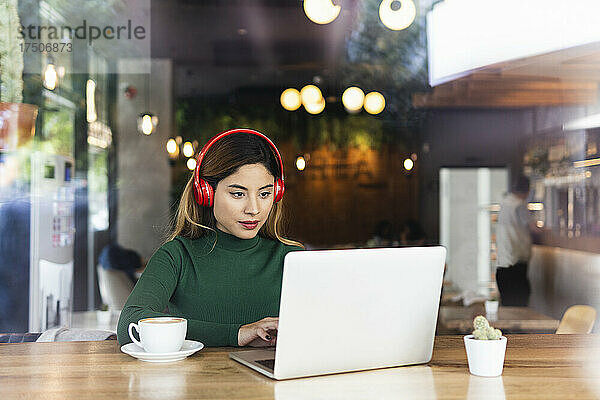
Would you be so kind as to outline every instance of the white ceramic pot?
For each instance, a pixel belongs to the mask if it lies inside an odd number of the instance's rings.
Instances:
[[[101,324],[107,325],[110,323],[111,317],[112,314],[110,310],[103,311],[101,310],[97,310],[96,313],[96,318],[98,323]]]
[[[475,340],[472,335],[466,335],[464,338],[465,347],[467,355],[470,373],[474,375],[488,377],[498,376],[502,374],[505,356],[507,341],[506,337],[502,336],[499,340]]]
[[[487,315],[490,315],[497,316],[499,304],[500,303],[496,300],[487,300],[485,303],[485,310]]]

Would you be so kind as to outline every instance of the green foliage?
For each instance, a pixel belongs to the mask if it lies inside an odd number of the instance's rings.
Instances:
[[[242,127],[255,129],[266,134],[277,143],[289,142],[299,154],[325,145],[331,150],[344,150],[349,148],[376,149],[388,143],[403,147],[394,131],[385,127],[380,118],[368,114],[350,115],[339,107],[331,106],[318,116],[312,116],[301,109],[293,112],[284,111],[280,105],[243,105],[214,101],[206,101],[194,99],[181,99],[176,102],[175,120],[177,133],[186,141],[197,140],[200,146],[217,133],[229,129]],[[186,160],[181,156],[174,164],[175,171],[172,184],[171,197],[174,200],[179,198],[191,173],[185,165]]]
[[[20,45],[24,40],[17,35],[18,28],[20,24],[17,8],[18,0],[4,0],[0,5],[0,100],[6,102],[21,103],[23,96],[23,71],[24,63]]]
[[[108,151],[102,150],[103,151],[98,151],[88,158],[89,162],[89,168],[88,173],[91,177],[88,182],[89,186],[89,192],[96,194],[106,194],[108,191]]]
[[[427,49],[425,37],[425,14],[418,15],[412,25],[401,31],[390,30],[381,23],[378,12],[381,0],[365,0],[360,3],[359,20],[348,41],[347,50],[347,63],[344,68],[344,82],[346,86],[357,85],[367,92],[374,90],[381,91],[386,99],[386,108],[383,113],[384,117],[394,120],[396,124],[414,130],[420,128],[425,112],[412,108],[411,94],[415,92],[428,90],[427,61]]]
[[[43,117],[43,131],[47,138],[43,143],[43,148],[46,152],[67,155],[73,154],[74,117],[74,113],[71,109],[64,107],[45,111]]]
[[[283,110],[279,105],[271,106],[251,106],[211,103],[190,99],[177,101],[175,116],[177,131],[186,140],[196,140],[200,143],[205,143],[209,138],[222,131],[238,127],[252,128],[263,132],[277,142],[292,141],[299,152],[324,145],[337,149],[356,147],[363,149],[379,148],[383,143],[395,141],[393,132],[386,132],[380,119],[367,114],[349,115],[345,111],[327,110],[319,116],[312,116],[302,110],[291,112]]]
[[[424,14],[420,14],[410,27],[401,31],[392,31],[381,23],[378,13],[381,0],[364,0],[359,3],[358,21],[347,40],[346,60],[333,74],[344,79],[336,79],[334,91],[358,84],[366,93],[374,90],[382,92],[386,99],[386,108],[381,115],[373,116],[365,112],[350,116],[339,103],[328,103],[324,112],[316,116],[309,115],[302,109],[291,112],[283,110],[278,101],[280,92],[272,93],[273,103],[242,104],[236,103],[235,96],[219,99],[181,99],[176,103],[175,119],[177,132],[186,140],[197,140],[201,145],[218,132],[237,127],[247,127],[262,131],[271,137],[276,143],[291,142],[299,153],[326,145],[332,150],[342,150],[350,148],[377,149],[388,144],[413,150],[417,147],[419,130],[424,119],[424,111],[413,109],[411,97],[414,92],[429,90],[426,65],[427,55]],[[179,159],[175,165],[178,170],[184,171],[183,160]],[[181,187],[185,180],[176,178],[174,186]],[[342,93],[331,93],[339,98]]]

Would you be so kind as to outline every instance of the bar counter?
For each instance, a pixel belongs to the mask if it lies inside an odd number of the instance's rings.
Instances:
[[[478,303],[468,307],[460,306],[440,306],[439,316],[438,334],[468,334],[472,332],[473,328],[473,319],[478,315],[482,315],[487,316],[493,326],[499,329],[506,334],[511,333],[523,334],[526,333],[554,333],[558,327],[560,321],[540,313],[528,307],[508,307],[500,306],[497,315],[492,317],[486,314],[483,304]]]
[[[371,399],[533,399],[600,398],[600,335],[556,335],[531,334],[527,335],[508,335],[508,344],[503,376],[495,378],[481,378],[469,374],[462,336],[436,336],[433,357],[430,363],[424,365],[367,371],[299,379],[277,382],[229,359],[227,354],[232,348],[207,348],[182,361],[163,364],[141,362],[121,352],[116,341],[6,344],[0,346],[0,399],[24,399],[33,398],[56,399],[120,399],[124,398],[215,399]]]

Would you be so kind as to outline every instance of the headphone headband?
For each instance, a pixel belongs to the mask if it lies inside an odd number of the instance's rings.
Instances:
[[[276,176],[276,186],[281,185],[280,195],[276,197],[275,202],[279,200],[283,194],[284,180],[284,174],[282,158],[275,144],[265,135],[255,130],[243,128],[238,128],[225,131],[211,138],[202,148],[197,158],[197,164],[194,173],[194,187],[197,189],[201,187],[203,181],[200,177],[200,170],[204,156],[205,156],[211,146],[216,142],[226,136],[238,133],[244,133],[258,136],[266,141],[275,152],[280,168],[280,183]],[[212,201],[208,202],[212,204]]]

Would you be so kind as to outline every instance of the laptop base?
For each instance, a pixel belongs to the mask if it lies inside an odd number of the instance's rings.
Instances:
[[[257,350],[250,350],[234,352],[229,353],[229,357],[234,360],[270,378],[274,379],[274,369],[268,367],[256,361],[275,360],[275,347],[269,347],[269,348]]]

